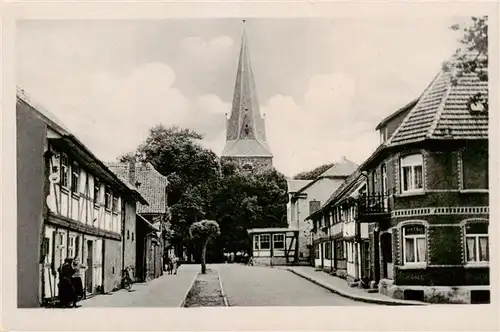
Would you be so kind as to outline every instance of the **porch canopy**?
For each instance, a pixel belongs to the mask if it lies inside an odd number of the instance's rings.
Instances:
[[[259,228],[247,229],[248,234],[252,234],[269,233],[289,232],[297,232],[298,234],[299,230],[295,227],[295,228],[282,227],[284,228]]]

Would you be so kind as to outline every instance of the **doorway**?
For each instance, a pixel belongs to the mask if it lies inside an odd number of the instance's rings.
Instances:
[[[381,234],[380,238],[382,257],[383,264],[382,269],[383,278],[393,279],[392,262],[392,234],[390,233],[384,233],[382,234]]]
[[[87,240],[86,250],[87,252],[87,258],[86,262],[87,268],[85,271],[86,290],[89,294],[93,293],[93,241],[91,240]]]

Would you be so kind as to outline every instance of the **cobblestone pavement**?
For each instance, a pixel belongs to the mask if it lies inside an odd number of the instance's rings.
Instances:
[[[82,307],[176,307],[180,307],[192,284],[196,275],[200,270],[200,265],[182,265],[179,269],[177,275],[164,275],[157,279],[152,280],[146,283],[141,283],[133,284],[132,291],[121,290],[107,295],[99,295],[87,300],[81,302]]]
[[[222,281],[223,288],[230,306],[326,306],[330,305],[351,306],[364,306],[373,304],[355,301],[335,294],[328,290],[283,269],[257,266],[246,266],[238,264],[219,264],[210,266],[218,270]]]

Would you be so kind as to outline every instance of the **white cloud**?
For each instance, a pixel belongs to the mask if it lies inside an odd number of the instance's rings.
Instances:
[[[377,138],[371,123],[359,121],[352,121],[351,110],[351,104],[355,88],[354,81],[346,75],[341,73],[314,76],[310,79],[303,105],[298,105],[290,96],[277,95],[271,98],[263,108],[266,114],[267,130],[269,143],[274,153],[274,165],[287,176],[291,176],[301,171],[311,169],[323,163],[333,162],[344,156],[353,161],[360,163],[367,157],[376,146]]]
[[[220,65],[228,60],[231,53],[234,41],[231,37],[225,36],[220,36],[207,42],[201,38],[197,37],[190,37],[182,39],[180,47],[183,56],[186,57],[185,61],[198,69],[211,72],[216,70]]]
[[[193,128],[203,132],[207,125],[219,126],[215,132],[220,132],[223,127],[224,112],[230,107],[214,95],[202,95],[197,98],[189,99],[179,90],[172,86],[175,81],[175,74],[170,66],[160,63],[149,63],[132,71],[128,76],[121,78],[105,73],[87,74],[83,72],[55,72],[43,83],[27,79],[35,73],[24,73],[24,80],[20,80],[22,85],[31,96],[55,114],[99,157],[106,160],[112,160],[121,154],[134,150],[147,136],[149,128],[157,124],[174,125]],[[58,84],[66,74],[72,76],[74,80],[73,84]],[[220,124],[210,118],[211,113],[221,117]],[[55,97],[53,91],[59,91]]]

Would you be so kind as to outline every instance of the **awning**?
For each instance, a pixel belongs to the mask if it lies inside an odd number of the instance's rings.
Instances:
[[[151,230],[159,232],[158,231],[160,230],[152,224],[145,218],[140,215],[141,214],[137,214],[135,215],[144,222]]]
[[[248,234],[263,233],[269,233],[288,232],[296,232],[300,231],[296,228],[255,228],[253,229],[247,229]]]

